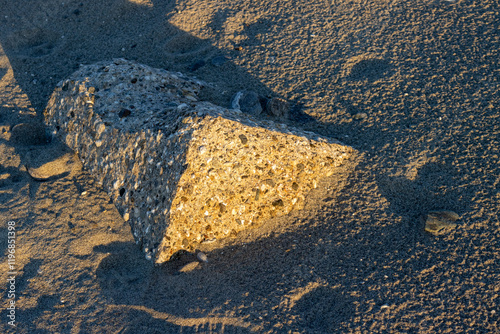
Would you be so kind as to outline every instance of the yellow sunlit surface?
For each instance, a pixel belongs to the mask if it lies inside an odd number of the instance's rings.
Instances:
[[[153,7],[153,3],[149,0],[129,0],[129,2],[134,3],[134,4],[149,7]]]

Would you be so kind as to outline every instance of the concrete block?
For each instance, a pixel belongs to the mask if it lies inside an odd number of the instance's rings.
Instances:
[[[179,250],[194,250],[199,243],[235,235],[244,229],[257,227],[268,219],[287,214],[292,210],[302,208],[307,193],[318,185],[320,179],[329,175],[353,153],[353,149],[333,140],[268,120],[256,119],[237,110],[231,110],[199,100],[197,94],[204,83],[177,73],[173,73],[120,59],[83,66],[68,79],[61,82],[53,93],[45,111],[46,122],[55,135],[60,136],[68,146],[77,152],[84,166],[106,190],[125,220],[129,222],[135,239],[150,259],[157,263],[165,262]]]

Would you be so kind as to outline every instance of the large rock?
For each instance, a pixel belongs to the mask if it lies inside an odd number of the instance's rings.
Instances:
[[[257,226],[269,218],[287,214],[292,210],[302,208],[306,194],[317,185],[320,179],[331,174],[354,150],[333,140],[269,121],[255,119],[236,110],[229,110],[206,102],[198,101],[197,94],[203,83],[181,75],[119,59],[112,61],[82,67],[67,80],[60,83],[52,95],[45,112],[46,124],[79,154],[84,166],[104,186],[121,214],[130,223],[136,242],[141,244],[147,256],[159,263],[169,260],[174,253],[180,250],[192,250],[201,242],[236,234],[241,230]]]

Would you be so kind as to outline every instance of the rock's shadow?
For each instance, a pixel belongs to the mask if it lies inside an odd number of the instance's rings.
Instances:
[[[4,77],[7,72],[7,69],[5,68],[0,68],[0,80]]]
[[[386,74],[390,69],[390,62],[384,59],[380,58],[375,58],[371,59],[362,59],[358,61],[350,68],[348,76],[350,80],[362,80],[366,79],[370,81],[376,80],[380,78]]]
[[[308,329],[314,331],[334,331],[338,324],[353,317],[355,312],[355,308],[353,304],[353,298],[338,292],[332,287],[319,287],[304,295],[296,304],[292,310],[299,314],[300,319],[298,323]]]
[[[378,179],[378,185],[382,194],[390,203],[390,210],[406,218],[414,231],[423,230],[423,226],[418,217],[432,210],[449,210],[454,211],[460,214],[467,211],[468,201],[469,195],[462,192],[454,186],[456,174],[453,167],[442,163],[428,162],[416,171],[417,175],[414,179],[410,179],[402,175],[392,177],[380,175]]]
[[[148,286],[151,269],[151,264],[144,257],[139,247],[131,243],[116,242],[103,246],[94,246],[94,252],[110,253],[100,262],[96,271],[96,275],[100,285],[104,292],[117,304],[136,304],[141,303],[145,290]]]

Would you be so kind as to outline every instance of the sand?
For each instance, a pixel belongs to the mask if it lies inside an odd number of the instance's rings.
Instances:
[[[17,1],[0,0],[0,248],[1,333],[38,333],[499,333],[500,271],[499,263],[500,149],[500,7],[497,0],[335,1],[161,1],[153,0],[73,1],[69,0]],[[186,253],[160,267],[153,267],[134,242],[130,229],[107,196],[79,164],[69,159],[66,147],[54,140],[48,144],[39,132],[43,110],[55,85],[82,65],[122,57],[159,68],[183,72],[210,83],[202,93],[203,99],[228,107],[232,94],[245,88],[266,96],[286,99],[293,107],[289,124],[340,140],[361,153],[311,193],[303,210],[269,221],[263,228],[242,233],[235,239],[218,241],[205,251],[208,262],[199,261],[194,253]],[[426,232],[419,217],[437,209],[458,213],[457,226],[438,236]],[[26,168],[67,159],[67,170],[46,181],[33,180]],[[9,240],[15,240],[15,260],[9,269]],[[15,239],[9,237],[9,229],[15,229]],[[6,309],[15,300],[15,311]],[[13,275],[16,284],[6,282]]]

